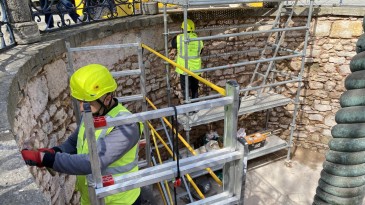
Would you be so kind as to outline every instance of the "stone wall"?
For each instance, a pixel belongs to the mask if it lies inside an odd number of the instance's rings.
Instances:
[[[6,133],[12,133],[17,145],[13,150],[19,150],[23,148],[51,147],[63,142],[76,127],[67,82],[67,62],[64,40],[69,41],[72,46],[85,46],[136,42],[136,37],[140,35],[143,42],[163,54],[163,24],[162,15],[150,17],[121,19],[85,26],[78,30],[73,29],[59,34],[44,36],[42,42],[26,46],[19,46],[3,54],[4,62],[0,71],[1,87],[7,88],[1,93],[5,100],[0,102],[1,113],[6,116],[0,119],[1,137]],[[349,61],[355,53],[355,43],[362,31],[361,27],[362,15],[328,17],[317,14],[311,24],[311,37],[309,45],[299,112],[297,119],[298,126],[295,135],[295,144],[321,152],[327,149],[327,143],[331,139],[330,130],[334,123],[334,113],[339,109],[338,98],[344,90],[343,83],[344,78],[349,72]],[[253,60],[259,58],[259,53],[255,52],[237,56],[227,56],[219,58],[211,57],[217,53],[222,53],[245,49],[263,48],[267,35],[236,37],[205,42],[204,56],[209,56],[204,62],[204,68],[234,63],[238,61]],[[79,198],[73,187],[76,177],[57,173],[53,176],[45,169],[29,168],[35,180],[52,204],[78,204]],[[136,50],[110,49],[110,50],[74,53],[72,60],[75,68],[91,63],[101,63],[113,70],[121,70],[138,69]],[[167,106],[166,94],[165,67],[162,60],[145,50],[143,56],[146,69],[148,97],[159,107]],[[220,86],[224,86],[227,79],[236,79],[243,88],[247,85],[255,66],[245,66],[232,69],[220,70],[203,74],[203,76]],[[192,15],[198,27],[245,24],[258,22],[269,23],[275,18],[269,14],[263,18],[258,14],[248,13],[238,21],[237,18],[208,21],[204,13]],[[279,107],[269,111],[269,129],[281,129],[281,138],[288,138],[293,108],[293,103],[285,107]],[[239,127],[243,126],[250,132],[261,130],[265,127],[266,113],[262,111],[253,114],[240,117]],[[136,75],[131,77],[117,79],[119,86],[117,92],[118,96],[138,93],[140,80]],[[290,49],[299,50],[303,49],[304,32],[292,32],[287,34],[284,44]],[[191,131],[192,143],[201,135],[213,127],[222,135],[223,123],[217,122],[209,125],[199,126]],[[295,74],[299,72],[300,64],[298,58],[291,61],[280,61],[277,65],[278,69]],[[177,77],[173,68],[171,72],[173,93],[173,104],[181,104],[181,96]],[[204,31],[201,36],[219,33],[231,33],[264,29],[264,26],[241,29],[237,28],[210,33]],[[176,30],[180,27],[181,13],[170,13],[169,29]],[[289,84],[276,89],[285,95],[294,98],[297,85]],[[290,22],[296,26],[305,25],[305,18],[299,14]],[[140,111],[141,103],[126,103],[127,107],[133,111]],[[201,96],[212,91],[203,85],[200,90]],[[20,162],[19,152],[17,156]]]
[[[314,16],[311,25],[311,36],[308,42],[307,54],[301,90],[299,111],[296,119],[297,127],[293,135],[294,144],[316,151],[325,152],[328,148],[328,143],[331,138],[331,128],[336,124],[334,118],[335,114],[340,107],[339,98],[344,90],[343,80],[350,72],[349,65],[351,58],[356,54],[355,50],[357,39],[362,33],[362,16],[356,17],[331,16],[331,17]],[[202,55],[208,57],[203,63],[203,67],[208,68],[236,63],[249,60],[251,61],[259,59],[259,52],[255,52],[233,56],[215,57],[209,57],[219,53],[227,53],[247,49],[256,49],[263,48],[268,37],[264,35],[232,37],[224,39],[211,41],[205,41],[205,48]],[[245,66],[209,72],[202,74],[205,78],[218,85],[224,87],[226,81],[235,78],[242,88],[248,85],[256,65]],[[289,139],[290,133],[290,124],[292,120],[294,108],[294,102],[284,107],[279,107],[269,110],[268,129],[279,130],[279,136],[284,139]],[[266,112],[262,111],[240,117],[239,127],[245,127],[248,133],[260,131],[266,127]],[[270,17],[262,18],[256,16],[239,20],[214,20],[207,22],[197,21],[197,27],[204,27],[230,25],[251,24],[258,22],[272,24],[274,19]],[[283,46],[293,50],[303,50],[305,35],[304,31],[287,32]],[[301,64],[300,57],[289,60],[277,61],[277,69],[296,76],[300,72]],[[275,91],[295,100],[298,83],[290,83],[283,86],[277,86]],[[219,134],[223,134],[223,120],[208,126],[201,126],[191,133],[197,137],[209,130],[209,127],[215,127]],[[242,29],[237,28],[215,32],[210,34],[229,33],[237,33],[245,31],[266,30],[267,25]],[[306,26],[306,19],[302,17],[294,17],[290,23],[295,26]],[[211,89],[201,85],[200,94],[204,95],[210,93]],[[176,77],[172,73],[175,87],[179,87]],[[204,36],[209,34],[203,32],[199,35]],[[264,64],[262,70],[268,66]],[[284,79],[276,79],[281,82]],[[285,52],[279,53],[280,56]]]

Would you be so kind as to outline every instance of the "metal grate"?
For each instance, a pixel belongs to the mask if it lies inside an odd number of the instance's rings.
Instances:
[[[270,12],[275,13],[276,9],[271,10],[269,9],[260,9],[250,8],[246,7],[248,8],[231,8],[227,9],[217,8],[212,8],[205,10],[204,9],[198,10],[189,10],[189,18],[196,20],[209,21],[213,19],[219,20],[230,19],[240,19],[247,18],[247,16],[258,16],[262,17],[262,16],[270,14]],[[172,13],[168,15],[170,16],[170,18],[177,22],[182,22],[183,20],[183,13]]]
[[[77,25],[81,23],[86,23],[115,18],[138,15],[142,14],[141,7],[142,9],[142,0],[136,0],[129,1],[123,0],[74,0],[76,1],[68,0],[29,0],[30,8],[33,18],[38,24],[41,31],[44,30],[49,31],[58,28],[73,26]]]

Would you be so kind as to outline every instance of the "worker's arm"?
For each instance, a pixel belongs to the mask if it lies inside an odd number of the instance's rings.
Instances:
[[[173,39],[171,41],[171,46],[173,49],[177,49],[177,36],[173,37]]]
[[[78,126],[77,129],[70,135],[66,141],[59,146],[53,148],[57,148],[61,150],[61,152],[66,153],[72,154],[76,154],[77,152],[77,147],[76,149],[78,136],[79,128]]]
[[[120,158],[125,154],[138,143],[140,134],[139,131],[139,126],[135,123],[132,124],[119,126],[113,129],[114,130],[105,137],[97,139],[97,144],[98,152],[101,164],[101,170],[105,169],[109,165]],[[42,164],[43,163],[45,166],[50,167],[59,172],[76,175],[82,175],[91,174],[91,166],[89,156],[88,154],[75,154],[73,155],[65,153],[57,153],[54,155],[47,153],[44,156]]]

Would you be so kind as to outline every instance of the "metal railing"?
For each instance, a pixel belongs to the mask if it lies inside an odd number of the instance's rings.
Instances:
[[[365,2],[362,0],[315,0],[314,2],[314,6],[342,6],[346,7],[347,6],[364,6],[365,8]],[[310,0],[299,0],[298,3],[298,5],[308,5],[310,4]],[[289,2],[286,4],[290,4]]]
[[[141,0],[29,0],[29,5],[33,18],[37,23],[41,22],[45,23],[45,30],[52,30],[56,28],[66,27],[79,24],[81,23],[97,21],[121,17],[132,16],[141,14]]]
[[[15,45],[15,42],[13,32],[10,24],[8,20],[7,8],[6,1],[4,0],[0,0],[0,43],[0,51],[2,51]]]

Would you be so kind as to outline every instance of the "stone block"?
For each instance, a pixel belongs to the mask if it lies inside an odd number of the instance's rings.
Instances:
[[[36,23],[32,21],[28,21],[30,22],[15,23],[13,27],[13,32],[15,39],[15,41],[19,44],[27,44],[34,43],[40,41],[41,38],[40,33],[38,27]]]
[[[341,64],[345,63],[346,61],[347,60],[343,57],[330,57],[329,60],[330,63]]]
[[[310,120],[317,121],[323,121],[324,117],[322,115],[318,114],[309,114],[308,117]]]
[[[310,89],[316,90],[317,89],[323,89],[324,85],[323,83],[314,81],[315,82],[311,81],[310,80],[309,85]]]
[[[327,91],[331,91],[332,93],[334,89],[335,91],[336,83],[331,81],[327,81],[324,86],[324,89]]]
[[[336,125],[337,124],[335,120],[335,114],[330,114],[326,116],[324,120],[324,124],[330,127],[332,127]]]
[[[328,111],[329,111],[333,108],[329,105],[327,105],[315,104],[314,106],[314,110],[315,109],[321,112]]]
[[[330,36],[332,38],[346,38],[359,37],[362,33],[363,32],[361,22],[359,21],[335,21],[332,25]]]
[[[326,37],[330,35],[331,28],[332,24],[331,22],[322,21],[318,21],[316,25],[314,35],[317,37]]]
[[[45,65],[44,69],[46,72],[47,85],[49,90],[49,96],[51,100],[53,100],[59,96],[63,90],[67,89],[68,85],[68,78],[65,61],[61,60],[57,60],[51,64]]]
[[[31,81],[28,83],[28,87],[26,91],[27,95],[29,96],[30,106],[35,118],[37,118],[45,109],[47,105],[48,101],[48,91],[46,78],[44,76],[36,78],[35,78]]]

